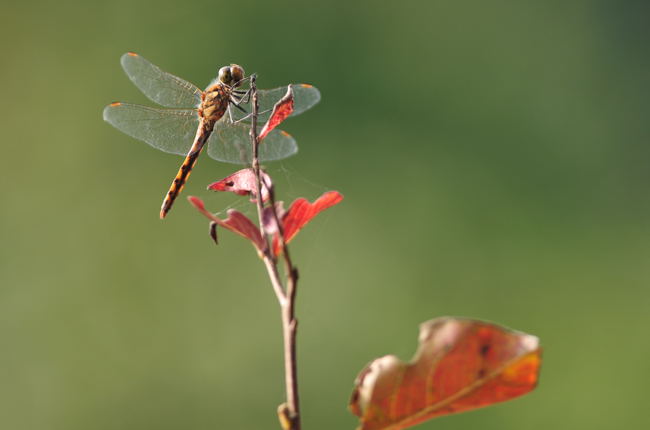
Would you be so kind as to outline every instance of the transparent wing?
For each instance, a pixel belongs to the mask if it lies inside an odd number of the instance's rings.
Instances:
[[[232,123],[224,121],[220,121],[216,125],[208,141],[208,147],[207,152],[210,157],[219,161],[236,164],[250,164],[251,160],[251,143],[249,134],[250,128],[250,124],[242,123]],[[298,150],[297,144],[292,136],[285,132],[277,129],[270,132],[260,145],[259,150],[260,161],[271,161],[283,159],[295,154]]]
[[[297,115],[311,108],[320,101],[320,93],[317,88],[307,84],[291,84],[294,95],[294,110],[291,116]],[[259,110],[258,122],[262,124],[267,121],[272,109],[276,102],[282,98],[287,92],[288,86],[284,86],[268,90],[258,90]],[[233,118],[238,119],[243,119],[247,114],[232,108]],[[243,104],[244,108],[250,113],[250,104]]]
[[[130,136],[147,143],[157,149],[173,154],[186,155],[191,147],[199,125],[199,119],[196,111],[188,109],[160,109],[137,105],[116,102],[106,107],[103,112],[103,119],[119,130]]]
[[[151,100],[162,106],[176,108],[194,108],[198,106],[201,100],[201,90],[194,85],[184,80],[164,71],[144,58],[134,53],[130,52],[125,54],[121,58],[121,64],[124,70],[133,83]]]

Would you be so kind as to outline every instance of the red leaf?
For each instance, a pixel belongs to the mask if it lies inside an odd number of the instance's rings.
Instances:
[[[206,210],[203,202],[199,197],[189,196],[188,199],[192,205],[211,221],[225,228],[250,240],[259,252],[263,252],[266,246],[265,242],[259,229],[250,219],[240,212],[233,209],[228,211],[228,218],[223,220]],[[210,231],[211,236],[216,242],[216,227],[211,226]]]
[[[339,203],[344,197],[336,191],[329,191],[320,196],[313,204],[303,198],[296,199],[286,213],[282,219],[283,230],[285,242],[289,243],[296,234],[313,218],[319,213],[324,210]],[[273,242],[273,250],[276,256],[281,253],[281,245],[277,234]]]
[[[249,239],[260,252],[265,248],[265,242],[258,227],[247,217],[242,213],[231,208],[228,212],[228,218],[223,221],[223,226],[244,237]]]
[[[238,171],[224,178],[209,185],[207,190],[220,191],[225,191],[232,192],[238,195],[250,195],[255,196],[256,180],[253,169],[247,168]],[[269,199],[269,192],[268,188],[272,183],[270,178],[265,172],[261,171],[261,176],[262,198],[264,202]]]
[[[188,201],[196,208],[201,212],[207,212],[205,208],[204,203],[200,198],[193,196],[188,196]]]
[[[419,347],[412,361],[406,364],[394,356],[387,355],[372,362],[358,375],[350,404],[351,411],[360,418],[359,430],[403,429],[435,417],[469,410],[508,400],[527,393],[536,387],[541,361],[541,351],[536,337],[506,329],[497,325],[480,321],[447,317],[429,321],[420,325]]]
[[[269,118],[262,129],[259,134],[259,139],[260,141],[266,137],[270,132],[280,124],[289,116],[290,116],[294,109],[294,100],[292,87],[290,84],[284,97],[277,102],[274,106],[271,114]]]

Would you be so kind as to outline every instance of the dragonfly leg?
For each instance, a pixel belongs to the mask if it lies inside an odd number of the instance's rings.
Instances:
[[[233,118],[231,106],[235,107],[244,113],[247,114],[248,112],[243,108],[236,103],[231,101],[227,109],[229,118],[231,123],[235,123],[240,121],[242,119],[238,120],[234,120]],[[244,117],[245,119],[251,115],[249,114]]]
[[[232,103],[238,107],[242,103],[246,104],[250,103],[251,91],[250,89],[242,93],[241,95],[238,91],[238,93],[234,95],[231,95],[231,103]]]
[[[247,113],[247,111],[242,107],[241,107],[239,103],[235,102],[231,102],[231,105],[235,107],[241,111],[245,113]]]
[[[233,89],[234,88],[241,86],[244,83],[250,80],[251,78],[251,76],[249,76],[244,78],[239,81],[238,81],[233,85]]]
[[[231,92],[236,93],[230,97],[235,100],[236,104],[242,104],[242,103],[246,104],[250,103],[251,99],[251,92],[250,87],[247,91],[241,90],[234,90]]]
[[[238,123],[242,121],[244,121],[248,119],[252,116],[252,113],[250,113],[245,116],[237,120],[233,121],[233,123]],[[268,113],[272,111],[272,109],[268,109],[260,112],[258,112],[258,115],[260,115]],[[232,116],[231,119],[232,121]]]
[[[250,101],[252,92],[250,88],[249,90],[247,90],[241,98],[242,102],[245,99],[244,103],[248,104]]]

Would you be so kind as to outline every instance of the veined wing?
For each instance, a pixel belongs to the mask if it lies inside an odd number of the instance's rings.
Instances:
[[[236,164],[250,164],[252,152],[251,147],[251,142],[249,134],[250,128],[250,124],[242,122],[238,123],[231,123],[227,120],[218,122],[208,141],[208,145],[207,152],[210,157],[219,161]],[[259,156],[261,161],[273,161],[283,159],[295,154],[298,150],[297,144],[292,136],[281,130],[275,129],[260,143],[259,150]]]
[[[306,84],[291,84],[294,96],[294,110],[291,116],[295,116],[309,109],[319,102],[321,97],[319,91],[316,87]],[[258,90],[259,109],[258,122],[262,124],[267,121],[275,103],[281,99],[287,92],[288,86],[284,86],[268,90]],[[237,112],[237,109],[231,109],[234,119],[243,119],[248,113]],[[251,112],[250,105],[246,111]]]
[[[130,136],[147,143],[157,149],[170,153],[181,155],[186,155],[191,147],[197,131],[199,120],[197,112],[191,109],[164,109],[154,108],[138,105],[117,102],[107,106],[103,112],[103,119],[119,130]]]
[[[121,57],[121,64],[125,72],[131,80],[149,99],[162,106],[176,108],[195,108],[201,103],[201,90],[193,84],[173,75],[163,71],[158,67],[136,53],[128,52]]]

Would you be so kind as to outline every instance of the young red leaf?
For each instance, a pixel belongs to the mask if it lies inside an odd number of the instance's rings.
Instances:
[[[212,216],[205,208],[204,202],[199,198],[194,196],[188,196],[187,198],[190,203],[198,210],[205,215],[207,212],[209,218]]]
[[[261,233],[259,229],[252,221],[239,211],[232,209],[228,211],[228,218],[223,220],[206,210],[203,202],[199,197],[189,196],[188,201],[213,223],[217,224],[245,238],[249,239],[259,252],[263,252],[266,245]],[[211,236],[216,242],[216,227],[211,224],[210,231]]]
[[[238,195],[250,195],[255,196],[256,180],[253,169],[247,168],[238,171],[224,178],[209,185],[207,190],[220,191],[225,191],[232,192]],[[269,199],[269,188],[272,183],[270,177],[263,171],[261,172],[262,180],[261,186],[262,190],[262,198],[264,202]]]
[[[324,210],[339,203],[344,197],[336,191],[329,191],[320,196],[313,204],[303,198],[296,199],[292,204],[282,219],[282,223],[285,242],[289,243],[296,234],[313,218],[319,213]],[[281,253],[281,245],[278,237],[276,235],[273,242],[273,250],[276,256]]]
[[[266,137],[270,132],[280,124],[289,116],[290,116],[294,109],[294,100],[292,87],[290,84],[284,97],[277,102],[274,106],[271,115],[263,127],[259,134],[259,139],[260,141]]]
[[[420,326],[419,347],[411,363],[404,363],[395,356],[387,355],[372,362],[358,375],[350,404],[350,410],[360,418],[359,430],[400,430],[438,416],[470,410],[515,398],[534,389],[537,383],[541,361],[541,352],[538,339],[530,335],[510,330],[494,324],[481,321],[446,317],[425,322]]]
[[[227,213],[229,215],[227,219],[223,221],[223,226],[234,232],[250,240],[259,251],[263,251],[265,244],[259,229],[251,220],[242,213],[231,208]]]

